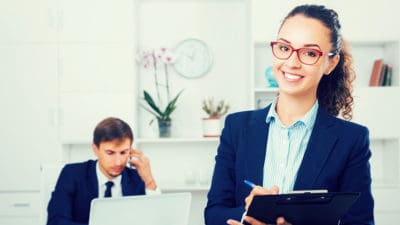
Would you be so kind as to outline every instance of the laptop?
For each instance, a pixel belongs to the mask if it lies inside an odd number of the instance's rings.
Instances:
[[[171,225],[188,225],[189,214],[191,205],[191,193],[183,192],[178,193],[171,193],[155,195],[128,196],[124,197],[104,198],[97,198],[92,200],[91,204],[89,220],[89,225],[131,225],[135,224],[158,225],[168,224]]]

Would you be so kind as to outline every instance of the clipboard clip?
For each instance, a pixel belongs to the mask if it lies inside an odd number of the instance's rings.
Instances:
[[[277,205],[292,204],[315,204],[328,203],[333,199],[329,196],[312,196],[314,195],[305,196],[303,195],[295,196],[291,195],[293,196],[288,196],[276,202]]]

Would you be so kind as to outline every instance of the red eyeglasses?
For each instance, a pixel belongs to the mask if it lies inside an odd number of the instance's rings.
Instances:
[[[272,48],[272,52],[275,57],[279,59],[283,59],[284,60],[290,58],[293,53],[293,52],[297,52],[297,56],[300,62],[307,65],[312,65],[318,62],[319,58],[324,55],[331,56],[335,55],[335,53],[329,52],[323,52],[317,49],[311,48],[301,48],[295,49],[290,45],[286,43],[280,42],[271,42],[270,44]]]

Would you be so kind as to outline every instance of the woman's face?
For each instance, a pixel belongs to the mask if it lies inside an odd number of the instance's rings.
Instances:
[[[330,59],[327,55],[322,55],[314,65],[308,65],[301,63],[296,52],[294,52],[289,58],[284,60],[274,57],[273,63],[274,75],[279,85],[280,95],[292,95],[304,97],[311,96],[316,97],[316,92],[320,79],[325,75],[330,73],[334,68],[339,60],[339,56],[337,55]],[[315,49],[324,52],[330,52],[332,49],[330,39],[330,30],[326,27],[318,20],[299,14],[287,19],[282,26],[279,32],[277,41],[290,45],[294,49],[296,49],[305,47]]]

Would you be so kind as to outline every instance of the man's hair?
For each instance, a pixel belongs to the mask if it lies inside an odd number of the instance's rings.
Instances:
[[[120,119],[112,117],[110,117],[105,119],[98,123],[94,131],[93,136],[93,142],[98,148],[101,142],[115,141],[114,140],[118,141],[122,141],[126,139],[127,137],[131,142],[132,144],[133,140],[133,134],[131,128],[127,123]]]

